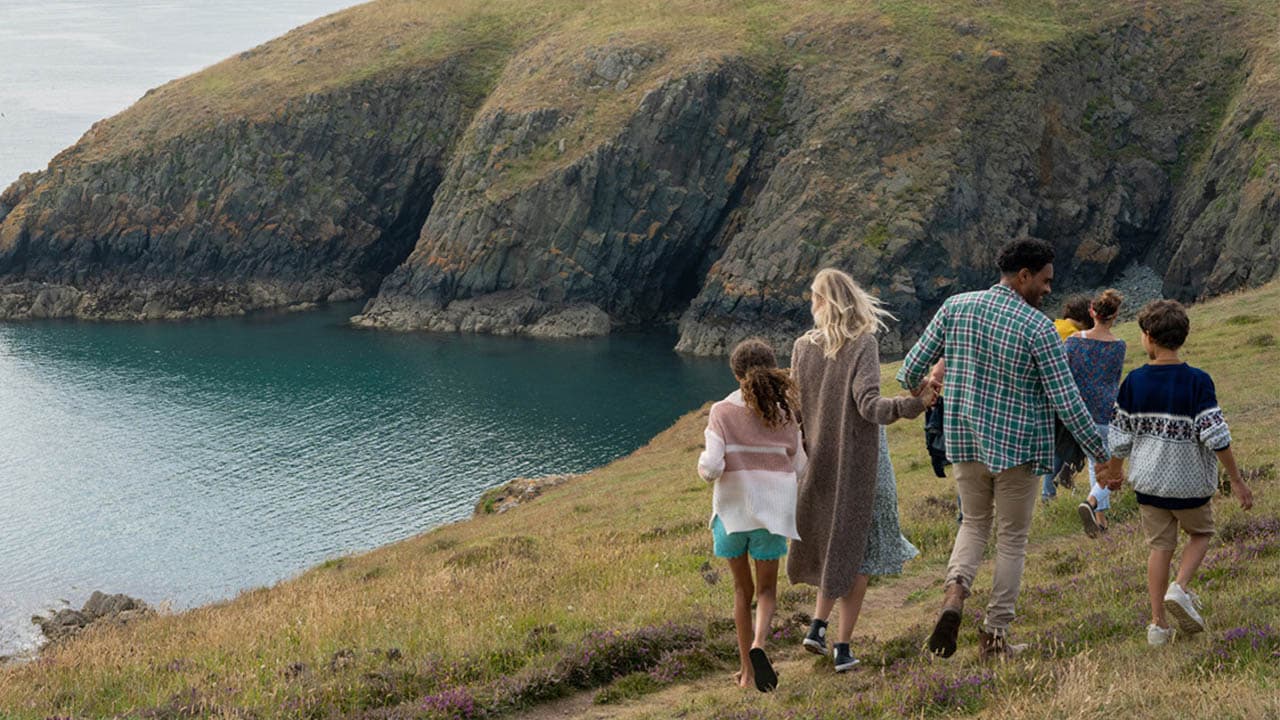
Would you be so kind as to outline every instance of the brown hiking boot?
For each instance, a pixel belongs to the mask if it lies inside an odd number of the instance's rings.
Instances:
[[[1008,642],[1007,636],[1002,633],[998,634],[989,632],[984,629],[979,629],[979,659],[984,662],[989,660],[1015,657],[1027,649],[1028,644],[1015,644]]]
[[[944,658],[950,657],[956,650],[958,634],[961,623],[964,602],[969,593],[959,582],[952,582],[947,585],[944,592],[943,604],[933,631],[928,640],[928,649],[934,654]]]

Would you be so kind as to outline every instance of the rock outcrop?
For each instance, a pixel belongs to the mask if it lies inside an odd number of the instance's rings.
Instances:
[[[881,341],[887,355],[901,352],[946,295],[991,284],[996,249],[1019,235],[1041,237],[1058,248],[1058,284],[1096,285],[1115,277],[1133,261],[1145,261],[1166,235],[1175,173],[1189,162],[1202,123],[1216,123],[1214,101],[1231,94],[1240,76],[1238,55],[1211,52],[1194,23],[1182,22],[1150,27],[1128,22],[1050,49],[1032,77],[1019,83],[974,58],[952,60],[967,67],[951,88],[931,87],[926,77],[893,72],[901,52],[890,47],[868,57],[862,66],[846,64],[838,88],[855,90],[842,99],[820,94],[831,84],[830,72],[792,72],[795,99],[788,103],[796,148],[781,159],[739,233],[713,268],[681,323],[680,350],[704,354],[722,354],[746,334],[763,333],[784,348],[809,322],[806,285],[820,266],[847,268],[889,306],[900,320]]]
[[[1214,133],[1207,157],[1193,169],[1175,204],[1167,242],[1160,247],[1160,266],[1165,269],[1165,293],[1183,300],[1195,300],[1247,287],[1256,287],[1276,277],[1280,264],[1280,79],[1274,58],[1263,55],[1251,59],[1249,79],[1222,126]]]
[[[725,47],[692,47],[665,34],[635,29],[578,40],[571,10],[537,6],[536,19],[516,28],[491,14],[442,26],[433,15],[412,22],[372,4],[325,19],[314,32],[267,46],[293,64],[368,39],[354,25],[377,20],[398,34],[429,26],[438,34],[418,45],[454,49],[430,61],[402,62],[402,37],[369,50],[378,70],[234,114],[114,153],[100,153],[104,135],[129,136],[130,112],[105,123],[39,174],[26,176],[0,195],[0,317],[176,318],[375,295],[352,322],[363,327],[573,337],[602,334],[619,325],[680,322],[679,350],[717,355],[746,335],[766,335],[782,347],[809,323],[807,285],[821,266],[844,267],[887,303],[898,319],[883,340],[885,354],[901,352],[945,296],[991,283],[996,249],[1012,237],[1040,236],[1058,248],[1058,288],[1097,287],[1132,267],[1160,272],[1168,293],[1190,299],[1269,281],[1280,267],[1280,76],[1273,17],[1259,5],[1215,2],[1113,7],[1107,13],[1014,32],[976,7],[921,21],[886,7],[874,13],[775,18],[777,25],[740,34],[702,27]]]
[[[413,253],[383,284],[378,296],[355,322],[372,327],[543,334],[566,323],[552,318],[565,312],[595,314],[596,320],[581,326],[583,332],[608,332],[599,310],[616,323],[644,323],[682,308],[697,290],[710,259],[718,253],[724,221],[745,190],[766,137],[754,115],[763,96],[750,72],[737,62],[671,79],[646,93],[619,133],[587,150],[578,159],[515,188],[500,187],[522,159],[545,147],[561,148],[558,135],[571,121],[555,109],[515,115],[500,111],[483,118],[457,155]],[[624,71],[605,69],[605,79]]]
[[[475,505],[473,515],[500,514],[520,505],[531,501],[542,495],[544,491],[558,486],[575,479],[578,475],[552,475],[535,478],[518,478],[485,491]]]
[[[49,617],[35,616],[31,621],[39,627],[48,641],[54,643],[73,637],[88,627],[99,623],[122,625],[150,615],[154,612],[145,602],[122,594],[108,595],[96,590],[79,610],[65,609],[52,613]]]

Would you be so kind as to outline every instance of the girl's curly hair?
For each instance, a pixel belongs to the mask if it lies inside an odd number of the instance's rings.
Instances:
[[[770,427],[776,427],[798,420],[796,389],[788,373],[778,367],[773,349],[765,340],[752,338],[738,344],[731,353],[730,360],[731,369],[741,385],[745,403]]]

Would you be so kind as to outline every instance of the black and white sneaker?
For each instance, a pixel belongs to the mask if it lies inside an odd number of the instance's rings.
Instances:
[[[809,631],[803,641],[804,648],[810,652],[819,655],[825,655],[827,648],[825,640],[828,624],[825,620],[814,619],[811,623]]]
[[[1081,502],[1077,508],[1078,514],[1082,523],[1083,530],[1088,537],[1092,538],[1096,538],[1100,535],[1101,531],[1100,527],[1096,519],[1094,507],[1087,502]]]
[[[859,664],[859,660],[851,654],[849,643],[835,643],[833,646],[833,658],[835,666],[835,671],[839,673],[847,671]]]

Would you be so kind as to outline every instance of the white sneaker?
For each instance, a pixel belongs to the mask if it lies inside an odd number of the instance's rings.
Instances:
[[[1169,587],[1164,597],[1164,605],[1166,612],[1176,620],[1180,630],[1187,634],[1194,634],[1202,632],[1206,629],[1205,623],[1199,612],[1200,602],[1195,594],[1182,588],[1178,583],[1174,582]]]
[[[1172,628],[1162,628],[1154,624],[1149,624],[1147,630],[1147,638],[1149,646],[1162,646],[1172,642],[1176,631]]]

